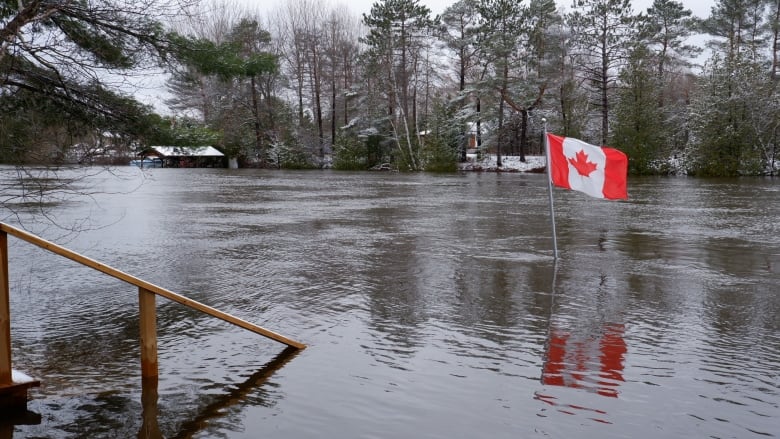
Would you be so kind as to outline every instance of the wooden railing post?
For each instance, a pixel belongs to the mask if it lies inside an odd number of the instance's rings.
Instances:
[[[8,385],[12,385],[11,352],[10,302],[10,298],[7,235],[6,232],[0,231],[0,386]]]
[[[154,310],[154,297],[144,297],[146,292],[163,297],[207,314],[300,350],[304,349],[306,345],[259,326],[173,292],[155,285],[67,249],[22,230],[0,222],[0,232],[10,234],[27,242],[108,275],[136,286],[141,290],[141,305],[142,331],[148,331],[145,335],[148,340],[142,342],[142,353],[148,354],[150,369],[154,371],[152,376],[157,376],[156,367],[156,315],[155,311],[143,312],[144,307]],[[143,319],[147,319],[149,323],[145,323]]]
[[[164,438],[159,426],[158,417],[158,377],[151,378],[142,378],[142,385],[141,397],[142,407],[142,424],[137,436],[138,439],[160,439]]]
[[[158,374],[157,345],[156,322],[156,315],[155,294],[139,286],[139,309],[141,356],[142,378],[156,378]]]

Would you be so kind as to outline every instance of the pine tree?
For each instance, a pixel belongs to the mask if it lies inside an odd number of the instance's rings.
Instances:
[[[681,3],[673,0],[656,0],[646,13],[638,18],[640,33],[639,46],[634,49],[628,70],[621,73],[620,116],[616,123],[620,123],[620,133],[615,133],[615,142],[621,142],[627,152],[637,152],[631,162],[632,173],[669,172],[671,170],[650,168],[653,161],[657,163],[681,153],[688,136],[688,128],[685,116],[689,99],[688,76],[692,58],[702,50],[685,43],[696,27],[690,10],[684,8]],[[628,136],[624,112],[637,100],[637,90],[644,90],[643,97],[653,93],[658,101],[654,104],[645,101],[641,110],[632,112],[642,114],[645,122],[637,121],[641,127],[653,124],[648,138],[635,131],[633,136]],[[655,75],[651,79],[637,74],[638,56],[647,57],[641,61],[644,70],[655,69]]]
[[[468,145],[468,122],[471,118],[471,110],[473,90],[473,79],[479,68],[479,47],[477,40],[479,30],[478,25],[479,16],[477,12],[477,5],[476,0],[460,0],[446,9],[441,18],[441,26],[439,35],[445,46],[454,55],[453,60],[458,86],[458,94],[455,99],[460,105],[461,111],[455,114],[467,115],[462,123],[461,134],[461,141],[459,147],[459,159],[462,163],[466,161]]]
[[[429,42],[438,25],[439,17],[431,17],[431,12],[429,8],[420,4],[418,0],[383,0],[373,4],[369,15],[363,14],[363,21],[370,31],[362,40],[367,46],[366,54],[374,68],[371,72],[377,77],[374,83],[382,85],[387,111],[386,115],[391,125],[391,135],[398,148],[404,166],[416,171],[421,168],[419,153],[421,141],[419,137],[420,127],[418,121],[417,83],[425,83],[418,69],[424,65],[423,49]]]
[[[150,69],[166,55],[169,47],[168,34],[159,20],[174,12],[161,1],[146,2],[142,5],[108,0],[93,2],[31,0],[31,1],[0,1],[0,99],[5,99],[17,94],[24,94],[26,102],[42,105],[41,109],[65,116],[61,122],[92,125],[96,128],[116,131],[139,127],[138,120],[151,111],[128,96],[127,84],[140,69]]]
[[[526,20],[525,7],[520,1],[512,0],[480,0],[477,9],[481,17],[479,38],[478,42],[480,49],[492,71],[485,80],[484,86],[497,93],[498,102],[495,147],[498,167],[502,167],[502,148],[508,141],[505,129],[505,108],[510,88],[516,77],[510,77],[510,71],[514,67],[521,39],[526,32]]]
[[[568,21],[576,38],[573,39],[573,49],[580,62],[579,68],[593,96],[592,104],[600,111],[601,128],[599,141],[603,144],[607,143],[609,133],[610,111],[614,97],[616,75],[627,58],[629,50],[636,34],[635,21],[630,0],[575,0]]]
[[[619,80],[621,85],[614,113],[615,120],[610,145],[625,152],[629,158],[629,171],[633,174],[644,174],[658,172],[656,159],[662,158],[663,144],[664,144],[663,115],[658,105],[661,93],[656,74],[656,68],[646,46],[639,44],[632,52],[627,65],[621,72]]]
[[[204,124],[221,132],[222,150],[230,157],[238,159],[263,155],[263,138],[260,83],[263,75],[275,72],[278,68],[275,56],[265,49],[271,37],[255,20],[245,18],[238,21],[224,37],[221,43],[209,40],[180,37],[176,40],[176,53],[183,67],[174,74],[169,90],[181,93],[172,103],[182,109],[196,102],[200,103]],[[199,94],[198,99],[194,99],[193,90]]]
[[[676,71],[680,67],[689,67],[691,58],[697,56],[701,53],[701,49],[686,43],[687,39],[695,32],[695,22],[692,16],[692,11],[683,7],[682,3],[674,0],[655,0],[640,21],[642,30],[641,37],[642,41],[649,45],[656,59],[657,67],[657,74],[660,81],[665,81],[667,73]]]
[[[693,98],[691,106],[694,138],[689,150],[695,161],[691,171],[703,175],[736,175],[774,172],[773,164],[778,142],[778,88],[770,70],[766,68],[772,63],[764,57],[764,49],[768,48],[772,27],[764,25],[767,2],[761,0],[720,0],[712,10],[712,14],[703,22],[703,29],[717,38],[709,44],[716,50],[699,82],[699,89]]]

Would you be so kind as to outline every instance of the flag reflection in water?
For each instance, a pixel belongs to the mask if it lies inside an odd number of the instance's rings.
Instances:
[[[618,385],[624,381],[622,373],[624,357],[627,350],[623,337],[624,325],[610,324],[604,326],[602,333],[599,337],[590,337],[580,338],[575,335],[565,332],[553,330],[550,336],[546,359],[543,370],[542,379],[543,384],[580,388],[596,392],[601,395],[611,397],[618,397]]]
[[[624,332],[624,324],[603,324],[599,335],[579,334],[553,329],[550,333],[542,374],[542,384],[581,389],[608,397],[617,398],[619,393],[618,388],[623,379],[624,359],[627,349],[623,336]],[[566,413],[575,414],[560,405],[555,397],[536,392],[535,398],[554,406]],[[602,411],[568,404],[568,409],[591,411],[600,414],[606,414]],[[600,422],[609,422],[599,418],[593,419]]]

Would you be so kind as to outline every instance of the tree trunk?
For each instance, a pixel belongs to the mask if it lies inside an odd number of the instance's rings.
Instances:
[[[298,102],[298,106],[297,110],[298,116],[298,125],[301,126],[303,125],[304,115],[303,96],[304,82],[305,78],[303,69],[302,50],[296,50],[295,61],[297,65],[295,66],[296,70],[296,75],[297,87],[296,91]],[[297,35],[295,38],[298,39]]]
[[[570,134],[568,125],[569,123],[568,119],[568,115],[566,103],[567,101],[564,92],[566,87],[562,85],[560,88],[560,100],[559,98],[560,104],[561,119],[562,135],[565,136],[569,136]]]
[[[466,56],[466,50],[465,46],[461,46],[459,50],[459,90],[461,93],[465,90],[465,86],[466,64],[467,63]],[[469,144],[468,134],[466,130],[464,129],[462,136],[463,141],[462,146],[460,153],[460,162],[466,162],[467,158],[467,151]],[[461,37],[464,37],[464,32],[461,32]]]
[[[524,163],[526,162],[525,153],[527,144],[528,116],[528,109],[523,109],[520,114],[521,114],[521,127],[520,132],[519,151],[520,161]]]
[[[396,89],[397,85],[394,80],[393,69],[395,68],[394,61],[392,54],[392,48],[388,56],[387,68],[388,94],[388,115],[391,121],[394,120],[395,112]]]
[[[773,39],[772,46],[772,57],[771,78],[775,80],[780,79],[778,72],[780,60],[778,53],[780,49],[780,0],[776,0],[776,7],[773,27],[772,32]]]
[[[202,102],[203,123],[209,123],[209,117],[210,115],[208,107],[208,100],[204,78],[203,76],[199,76],[199,82],[198,80],[199,86],[200,95]]]
[[[312,47],[312,75],[314,91],[316,119],[318,134],[318,139],[319,155],[320,159],[324,159],[324,130],[322,114],[322,99],[321,95],[322,91],[320,64],[320,61],[317,50],[317,42],[313,42]]]
[[[411,124],[413,131],[414,137],[419,137],[420,129],[419,130],[417,111],[417,91],[416,86],[412,93],[412,107]]]
[[[601,145],[607,145],[607,140],[609,128],[609,96],[608,92],[609,84],[609,64],[608,49],[606,45],[607,38],[604,38],[602,44],[602,54],[601,77],[600,79],[601,83],[602,126]]]
[[[460,47],[460,54],[459,77],[459,91],[463,91],[465,88],[466,63],[466,51],[465,47]]]
[[[501,149],[503,138],[504,106],[505,104],[502,98],[499,103],[498,126],[497,132],[496,151],[496,159],[497,167],[501,168],[502,164]]]
[[[254,118],[255,144],[256,153],[259,154],[261,153],[262,139],[258,97],[257,96],[256,83],[256,79],[253,75],[250,79],[251,90],[252,104],[252,110]]]
[[[477,96],[476,109],[477,116],[476,127],[476,131],[475,135],[476,139],[476,146],[478,150],[480,149],[482,144],[481,127],[481,99]]]
[[[348,114],[348,99],[347,94],[349,90],[349,67],[348,56],[346,52],[344,52],[344,58],[343,56],[344,66],[344,90],[345,92],[343,106],[344,120],[344,124],[346,127],[349,123]]]
[[[509,72],[508,63],[508,58],[505,58],[504,61],[501,94],[499,98],[498,130],[498,140],[496,143],[496,153],[497,167],[502,167],[502,163],[501,150],[503,137],[504,109],[505,103],[504,96],[506,95],[508,87],[508,76]]]
[[[331,99],[331,145],[335,144],[336,133],[337,117],[336,113],[337,103],[336,101],[337,93],[336,89],[337,83],[334,70],[332,75],[331,88],[332,88]]]
[[[408,105],[408,82],[407,65],[406,36],[405,21],[401,20],[401,34],[400,38],[401,42],[401,65],[400,70],[401,76],[400,80],[401,98],[401,109],[404,117],[408,123],[409,106]]]

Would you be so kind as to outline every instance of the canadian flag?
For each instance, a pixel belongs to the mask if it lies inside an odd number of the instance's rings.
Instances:
[[[550,176],[553,184],[559,187],[580,191],[597,198],[614,199],[627,199],[627,176],[628,160],[626,155],[622,152],[612,148],[595,146],[577,139],[558,136],[547,133],[549,151],[550,169]]]

